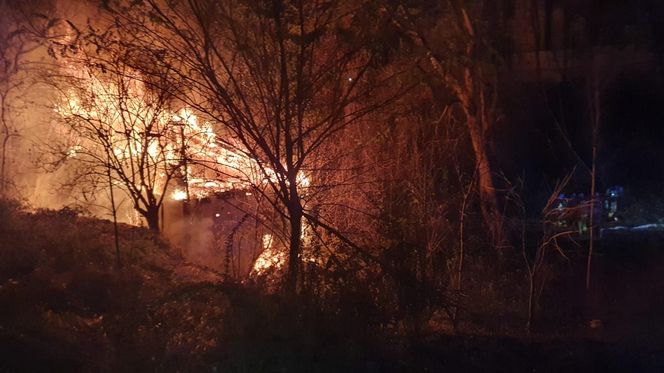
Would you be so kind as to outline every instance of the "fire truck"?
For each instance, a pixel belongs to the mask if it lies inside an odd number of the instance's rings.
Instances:
[[[624,188],[620,186],[614,186],[607,189],[604,194],[597,193],[592,197],[582,193],[560,194],[554,203],[554,206],[550,216],[553,224],[561,229],[576,230],[582,235],[588,232],[591,221],[590,217],[592,212],[593,218],[593,225],[597,228],[605,227],[613,225],[621,220],[621,212],[624,211],[623,201],[624,195]]]

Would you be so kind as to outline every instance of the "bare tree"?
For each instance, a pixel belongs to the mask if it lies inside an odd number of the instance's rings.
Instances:
[[[476,21],[473,16],[482,13],[483,2],[467,2],[452,0],[439,3],[439,12],[432,12],[427,9],[410,8],[405,4],[399,4],[387,10],[396,26],[406,34],[411,41],[420,48],[424,56],[422,63],[437,79],[444,89],[450,92],[456,103],[455,110],[466,124],[477,166],[479,199],[482,214],[491,237],[498,246],[504,244],[502,212],[499,208],[494,178],[494,171],[490,158],[491,141],[490,135],[499,117],[497,108],[498,96],[498,81],[496,59],[488,38],[483,34],[481,22]],[[419,18],[416,14],[430,13]],[[437,17],[433,22],[430,17]]]
[[[592,74],[589,80],[588,87],[588,97],[591,131],[591,156],[590,179],[591,183],[590,190],[589,233],[589,237],[585,283],[586,291],[590,291],[591,281],[591,274],[592,258],[595,238],[594,234],[596,221],[595,216],[598,208],[596,195],[597,185],[597,164],[599,141],[599,131],[602,118],[601,116],[602,110],[601,89],[600,84],[598,67],[595,66],[596,62],[593,59]],[[601,203],[599,207],[601,210]]]
[[[60,157],[57,162],[66,161],[77,165],[72,184],[79,188],[91,188],[93,193],[105,185],[103,181],[107,179],[111,194],[114,186],[123,191],[133,203],[134,209],[144,217],[150,229],[159,233],[159,211],[167,195],[171,181],[180,176],[182,167],[180,129],[187,119],[178,117],[170,106],[171,98],[167,92],[148,89],[134,70],[128,67],[123,55],[115,55],[113,62],[103,66],[94,63],[83,56],[66,59],[68,65],[63,75],[49,76],[50,82],[61,92],[56,107],[68,141],[53,148]],[[111,209],[115,210],[115,201]]]
[[[508,193],[508,197],[520,211],[520,251],[526,270],[528,285],[526,329],[529,334],[532,330],[532,326],[535,310],[548,279],[547,272],[551,265],[551,258],[557,255],[564,259],[569,260],[558,241],[573,236],[575,231],[559,225],[564,217],[574,213],[569,210],[584,208],[583,206],[568,207],[560,205],[559,196],[571,179],[572,172],[555,185],[555,186],[542,209],[535,226],[529,228],[527,219],[526,206],[515,186]],[[534,246],[527,241],[527,229],[536,229],[542,234]]]
[[[2,139],[0,143],[0,197],[6,197],[9,184],[8,155],[11,139],[19,136],[19,127],[15,121],[22,105],[26,104],[25,89],[31,84],[31,72],[37,68],[30,60],[30,54],[41,46],[42,37],[55,27],[57,21],[38,11],[48,8],[42,1],[31,1],[23,4],[15,1],[1,1],[0,6],[0,135]]]
[[[419,126],[406,126],[393,135],[395,144],[393,169],[385,180],[387,187],[384,210],[386,214],[386,228],[389,232],[388,259],[392,268],[397,270],[397,281],[403,282],[397,288],[400,293],[400,303],[411,320],[414,334],[418,336],[421,328],[434,311],[448,306],[446,290],[453,290],[447,286],[453,282],[447,261],[453,254],[445,245],[452,233],[451,226],[448,222],[447,215],[450,202],[443,198],[443,187],[440,183],[446,170],[445,158],[449,154],[442,131],[446,122],[410,118]]]
[[[352,40],[351,27],[356,21],[354,15],[361,11],[361,4],[349,1],[318,3],[302,1],[253,1],[230,0],[170,2],[145,1],[140,4],[112,7],[112,13],[117,29],[134,48],[153,51],[151,64],[167,70],[173,80],[184,84],[168,88],[181,100],[220,125],[219,131],[226,147],[241,156],[252,160],[259,177],[245,179],[284,221],[283,231],[288,243],[288,267],[284,289],[290,294],[296,294],[302,248],[303,220],[318,220],[309,210],[305,189],[313,188],[319,174],[325,172],[314,163],[315,155],[325,144],[359,119],[389,100],[368,100],[377,93],[377,84],[365,84],[374,61],[373,52],[357,42],[347,42],[342,35]]]

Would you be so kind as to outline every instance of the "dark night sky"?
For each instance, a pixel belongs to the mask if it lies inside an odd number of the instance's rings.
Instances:
[[[606,117],[603,123],[601,156],[603,180],[612,184],[624,183],[640,189],[658,189],[664,181],[664,93],[661,87],[661,78],[653,71],[652,75],[645,74],[634,79],[623,77],[606,93],[604,109],[606,113]]]
[[[580,165],[579,158],[587,166],[591,166],[591,116],[588,108],[590,73],[595,67],[595,58],[602,61],[599,69],[601,117],[597,165],[598,173],[598,192],[614,185],[622,185],[634,195],[650,198],[664,188],[664,0],[538,0],[541,38],[539,46],[535,43],[532,14],[523,11],[523,1],[507,0],[495,4],[508,19],[495,34],[507,42],[504,52],[506,56],[499,95],[503,117],[492,134],[494,142],[493,154],[497,170],[504,173],[509,179],[524,178],[526,191],[543,199],[557,181],[576,167],[575,175],[567,191],[588,193],[590,186],[589,170]],[[537,75],[534,63],[537,48],[544,53],[544,57],[556,56],[544,64],[548,69],[562,67],[560,71],[546,71]],[[555,122],[567,133],[572,149],[567,144]],[[568,66],[561,61],[568,56],[575,62]]]
[[[540,204],[557,180],[572,170],[577,163],[556,126],[554,119],[559,121],[568,134],[575,151],[588,167],[591,163],[591,133],[588,109],[586,105],[587,93],[582,82],[560,82],[547,90],[548,106],[545,102],[541,89],[533,85],[512,87],[517,94],[504,98],[506,119],[497,135],[496,153],[501,170],[512,177],[525,178],[525,186],[536,205]],[[653,71],[629,72],[619,74],[610,82],[601,97],[602,115],[599,133],[598,174],[598,193],[614,185],[622,185],[637,199],[652,198],[659,193],[664,185],[664,89],[658,73]],[[588,172],[577,165],[574,178],[567,191],[588,193],[590,180]]]

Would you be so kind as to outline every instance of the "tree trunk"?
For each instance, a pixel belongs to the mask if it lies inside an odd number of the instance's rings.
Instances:
[[[492,170],[487,152],[487,146],[483,132],[476,118],[470,115],[466,118],[473,149],[477,163],[480,206],[483,217],[493,241],[498,244],[502,243],[503,237],[502,231],[503,227],[503,220],[498,205],[496,190],[492,174]]]
[[[463,274],[465,254],[465,223],[466,211],[469,197],[475,184],[476,172],[464,193],[459,218],[459,248],[457,265],[456,288],[456,304],[453,310],[453,330],[456,334],[458,327],[459,310],[461,299]]]
[[[6,159],[8,144],[10,137],[10,130],[7,121],[6,115],[5,102],[6,97],[4,94],[0,96],[0,117],[2,124],[3,137],[1,153],[2,158],[0,162],[0,197],[5,197],[6,195],[7,182],[6,171]]]
[[[144,216],[147,222],[149,229],[155,233],[160,233],[159,218],[159,206],[151,206],[146,209]]]
[[[596,177],[596,159],[597,147],[594,140],[593,141],[591,177],[591,190],[590,205],[589,228],[589,237],[586,273],[585,286],[587,291],[590,291],[591,279],[591,269],[594,241],[594,227],[595,223],[594,219],[595,209]]]
[[[591,104],[593,109],[592,130],[592,153],[591,178],[590,205],[589,228],[589,243],[587,260],[585,285],[586,287],[586,291],[590,291],[591,281],[591,270],[594,241],[594,227],[595,223],[594,219],[595,207],[596,179],[596,168],[598,144],[598,132],[600,120],[600,101],[597,77],[595,76],[593,81],[592,102]]]
[[[498,201],[492,175],[492,171],[488,156],[485,129],[490,126],[495,118],[495,108],[497,101],[497,93],[495,89],[492,95],[487,95],[483,87],[485,83],[483,77],[482,71],[478,64],[475,69],[465,65],[461,70],[458,80],[450,77],[449,70],[435,52],[422,31],[414,29],[417,38],[416,40],[427,52],[428,57],[436,73],[445,84],[459,100],[462,105],[476,159],[479,175],[479,196],[482,214],[494,244],[500,246],[504,243],[503,224],[503,218],[498,206]],[[451,4],[455,10],[459,29],[466,39],[465,54],[468,61],[476,61],[476,47],[477,37],[471,19],[468,15],[462,2],[453,1]],[[494,76],[494,89],[497,87],[497,81]]]
[[[113,186],[111,175],[111,169],[107,167],[107,173],[109,185],[109,189],[111,206],[111,210],[113,219],[114,233],[115,248],[116,256],[116,267],[119,269],[121,266],[120,254],[119,241],[119,234],[117,218],[117,211],[115,201]]]
[[[302,227],[302,216],[303,214],[296,183],[292,181],[290,189],[290,203],[288,207],[290,226],[290,236],[288,262],[288,270],[286,278],[285,288],[286,294],[293,296],[297,293],[297,282],[299,269]]]
[[[535,298],[535,274],[529,269],[529,283],[528,304],[528,308],[526,326],[526,330],[529,336],[532,331],[532,326],[534,310]]]

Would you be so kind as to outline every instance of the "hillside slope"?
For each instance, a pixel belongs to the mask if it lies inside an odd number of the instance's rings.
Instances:
[[[166,243],[155,237],[147,229],[120,225],[120,268],[116,264],[112,222],[78,216],[72,210],[26,212],[13,203],[1,202],[0,209],[0,371],[126,371],[128,367],[136,371],[174,369],[183,363],[190,369],[195,366],[208,350],[216,345],[220,327],[219,318],[229,303],[220,289],[221,279],[216,273],[188,263]]]

